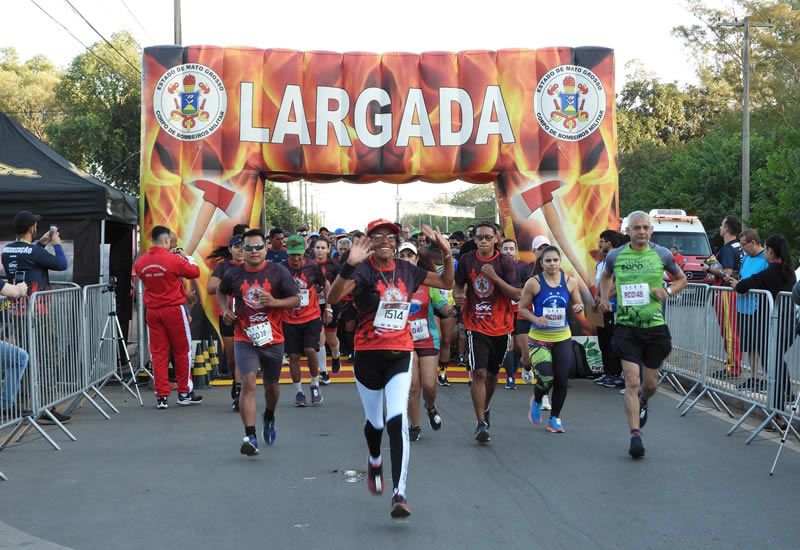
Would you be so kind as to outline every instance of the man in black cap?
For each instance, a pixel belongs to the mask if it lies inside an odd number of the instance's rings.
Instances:
[[[38,231],[38,223],[42,218],[28,211],[21,211],[16,214],[14,221],[17,241],[7,245],[2,252],[2,263],[10,283],[14,283],[17,272],[24,273],[24,281],[27,285],[29,294],[38,291],[48,290],[50,286],[48,270],[65,271],[68,265],[57,228],[47,232],[37,242],[33,242]],[[53,246],[55,254],[48,253],[45,248],[48,244]]]
[[[10,283],[25,282],[29,296],[32,292],[48,290],[50,286],[48,270],[66,271],[68,264],[57,228],[54,227],[34,243],[34,238],[38,231],[38,223],[42,218],[29,211],[20,211],[15,216],[14,220],[16,237],[16,241],[7,245],[4,249],[0,258]],[[58,422],[65,423],[69,422],[72,417],[60,413],[53,408],[49,412]],[[54,424],[49,415],[43,415],[37,420],[42,424]],[[55,254],[51,254],[44,249],[48,244],[53,246]]]

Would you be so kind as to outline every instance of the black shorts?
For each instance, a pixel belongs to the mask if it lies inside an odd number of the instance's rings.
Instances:
[[[357,313],[354,305],[352,301],[345,301],[341,303],[341,308],[340,315],[339,319],[341,323],[346,323],[351,321],[355,321],[357,317]]]
[[[223,337],[234,337],[234,324],[229,324],[225,323],[222,316],[219,316],[219,320],[220,336]]]
[[[283,323],[283,330],[285,341],[285,353],[290,354],[304,354],[306,349],[312,348],[316,351],[319,351],[319,345],[322,326],[322,320],[318,318],[306,323],[297,324]]]
[[[739,345],[740,351],[744,353],[753,352],[759,352],[764,356],[766,353],[768,338],[768,319],[757,311],[752,314],[747,314],[737,313],[736,320],[739,336]]]
[[[469,370],[475,370],[484,369],[493,374],[498,373],[508,350],[511,337],[510,335],[490,336],[474,331],[467,331],[467,366]]]
[[[252,373],[257,374],[260,367],[261,368],[263,380],[267,382],[278,382],[281,374],[284,351],[284,344],[281,343],[264,347],[257,347],[250,343],[246,342],[236,341],[234,344],[234,352],[236,360],[236,368],[242,377]]]
[[[527,335],[530,329],[531,323],[530,321],[517,317],[515,317],[514,326],[514,335],[518,335],[522,334]]]
[[[672,348],[670,331],[666,325],[647,328],[632,327],[615,323],[611,345],[613,353],[620,359],[641,365],[653,369],[659,369],[664,361],[670,353]]]
[[[370,350],[356,350],[354,358],[354,374],[357,381],[370,390],[379,390],[384,388],[390,379],[397,374],[410,371],[411,365],[411,352],[405,351]]]
[[[419,357],[439,356],[440,350],[436,348],[432,347],[428,347],[424,348],[415,348],[414,351]]]

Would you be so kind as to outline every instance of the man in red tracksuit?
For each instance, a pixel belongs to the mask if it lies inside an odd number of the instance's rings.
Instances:
[[[142,281],[144,288],[144,304],[147,309],[146,319],[149,335],[149,344],[155,376],[155,390],[158,409],[167,409],[170,390],[168,371],[170,347],[174,353],[175,371],[178,387],[178,405],[193,405],[201,402],[203,397],[192,392],[192,382],[189,369],[191,336],[187,314],[183,306],[187,300],[181,278],[194,279],[199,276],[199,269],[192,258],[179,248],[169,250],[170,231],[167,227],[155,226],[151,233],[152,247],[135,261],[134,272]]]

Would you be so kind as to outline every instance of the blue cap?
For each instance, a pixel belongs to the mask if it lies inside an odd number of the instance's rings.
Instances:
[[[229,247],[235,246],[240,244],[244,241],[242,235],[234,235],[229,241]]]
[[[342,228],[337,228],[336,230],[335,228],[334,235],[337,236],[342,235],[346,235],[346,230]]]

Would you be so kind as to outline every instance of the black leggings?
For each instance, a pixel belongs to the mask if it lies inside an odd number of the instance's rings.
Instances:
[[[622,367],[620,359],[614,354],[611,345],[614,329],[614,314],[609,312],[604,314],[604,327],[597,327],[598,342],[602,357],[604,374],[610,376],[619,377],[622,373]]]
[[[534,392],[536,402],[541,403],[543,396],[547,394],[552,386],[553,391],[551,401],[552,408],[550,417],[560,417],[560,413],[566,399],[569,374],[574,362],[571,338],[566,340],[554,343],[533,342],[529,339],[529,353],[532,365],[537,374],[537,380]]]

